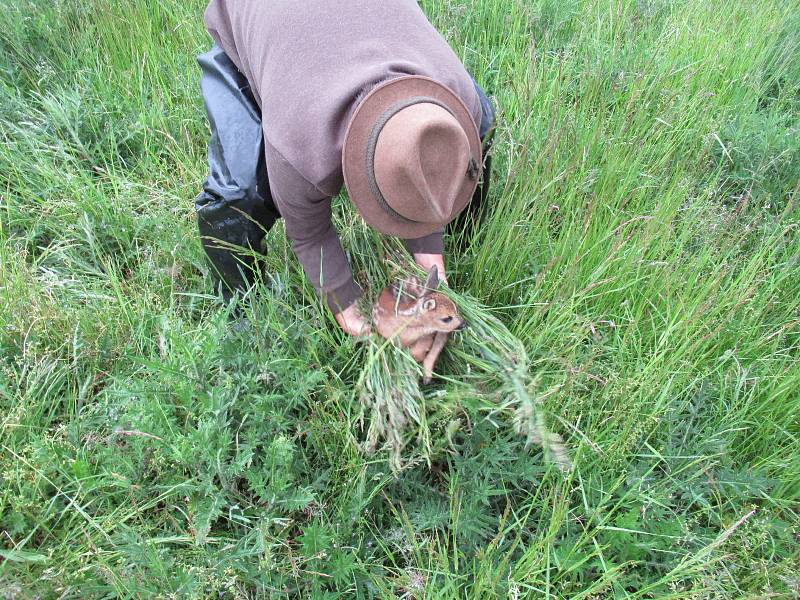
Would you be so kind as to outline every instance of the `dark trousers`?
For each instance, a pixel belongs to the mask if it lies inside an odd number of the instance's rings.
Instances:
[[[265,235],[280,216],[271,197],[264,156],[264,145],[260,111],[247,81],[220,47],[216,45],[197,59],[202,71],[200,84],[211,132],[208,148],[208,174],[201,193],[194,200],[202,245],[223,286],[223,294],[227,298],[234,289],[246,289],[257,278],[258,260]],[[482,116],[479,131],[484,147],[484,174],[469,207],[451,226],[462,228],[476,221],[487,192],[491,163],[490,150],[495,122],[495,112],[490,100],[476,82],[475,87],[481,100]]]

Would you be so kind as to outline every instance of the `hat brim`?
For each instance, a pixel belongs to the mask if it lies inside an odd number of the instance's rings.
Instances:
[[[424,237],[441,228],[445,223],[418,223],[405,220],[391,214],[380,205],[371,192],[367,172],[367,146],[370,135],[377,120],[389,107],[409,97],[422,96],[433,98],[447,107],[457,120],[466,134],[470,145],[470,153],[478,165],[482,164],[481,145],[477,127],[471,114],[460,98],[447,87],[428,77],[410,75],[393,79],[373,89],[362,101],[356,109],[346,131],[342,153],[342,167],[345,184],[349,197],[367,224],[382,233],[408,239]],[[456,217],[466,207],[473,195],[479,178],[464,177],[464,181],[456,195],[450,220]]]

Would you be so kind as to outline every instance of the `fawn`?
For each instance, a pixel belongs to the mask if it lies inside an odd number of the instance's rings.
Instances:
[[[423,287],[416,278],[402,283],[400,287],[391,285],[383,289],[373,307],[373,320],[378,333],[388,339],[395,338],[404,348],[409,348],[414,359],[423,364],[424,375],[423,382],[428,383],[431,378],[434,366],[447,340],[449,332],[463,330],[466,325],[459,315],[455,304],[443,294],[435,291],[439,284],[438,269],[434,264]]]

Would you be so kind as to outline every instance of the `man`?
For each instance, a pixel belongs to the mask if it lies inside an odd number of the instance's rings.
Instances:
[[[345,332],[355,336],[367,334],[370,326],[355,304],[361,294],[331,221],[330,201],[345,183],[350,199],[368,225],[382,233],[401,237],[417,263],[425,270],[436,264],[444,279],[443,230],[470,202],[477,209],[488,182],[488,161],[484,161],[494,124],[494,109],[444,39],[427,20],[415,0],[306,0],[211,0],[203,20],[216,45],[197,59],[202,69],[201,86],[210,124],[209,175],[196,202],[199,229],[205,250],[226,291],[245,288],[253,280],[254,258],[266,232],[280,216],[301,265]]]

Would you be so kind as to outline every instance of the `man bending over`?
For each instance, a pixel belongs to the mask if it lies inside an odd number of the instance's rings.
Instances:
[[[208,146],[209,174],[196,201],[199,230],[205,251],[227,295],[252,283],[256,266],[252,252],[259,252],[263,236],[280,216],[303,269],[346,333],[364,336],[370,326],[355,304],[361,294],[331,220],[331,200],[345,184],[348,195],[365,222],[380,233],[401,237],[417,264],[426,270],[435,264],[444,279],[443,229],[470,205],[470,213],[478,208],[488,182],[487,153],[494,124],[494,108],[444,39],[428,21],[415,0],[303,0],[212,0],[204,13],[205,24],[216,45],[197,58],[202,70],[201,87],[212,133]]]

